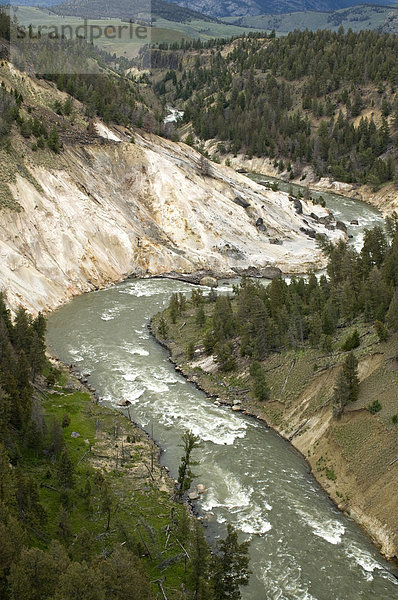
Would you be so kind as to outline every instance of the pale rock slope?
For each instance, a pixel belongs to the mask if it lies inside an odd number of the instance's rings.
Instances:
[[[307,236],[308,228],[337,239],[343,232],[328,230],[308,216],[312,211],[320,217],[328,215],[324,208],[303,205],[304,215],[299,215],[286,194],[267,190],[230,169],[211,163],[209,174],[203,174],[200,155],[190,147],[150,135],[136,134],[133,144],[126,132],[110,129],[98,122],[97,130],[100,137],[97,143],[66,146],[59,158],[56,168],[31,165],[29,180],[20,173],[11,187],[12,194],[22,208],[20,212],[2,209],[0,224],[0,287],[7,291],[7,299],[12,308],[22,304],[32,312],[52,310],[76,294],[105,286],[129,276],[162,275],[172,272],[193,273],[203,270],[212,272],[217,276],[234,274],[250,267],[276,266],[289,273],[302,273],[311,266],[320,267],[324,262],[314,240]],[[245,208],[234,202],[237,196],[250,204]],[[255,226],[259,218],[263,219],[266,230]]]

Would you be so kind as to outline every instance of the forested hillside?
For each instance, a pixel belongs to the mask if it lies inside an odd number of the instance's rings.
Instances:
[[[375,32],[345,33],[341,28],[336,34],[328,31],[308,32],[294,32],[285,37],[265,39],[255,35],[241,39],[216,50],[179,50],[179,68],[174,72],[168,72],[154,87],[160,96],[179,105],[185,110],[184,123],[192,123],[193,133],[201,140],[219,139],[218,158],[228,152],[243,152],[249,156],[266,156],[276,161],[282,171],[287,168],[292,179],[300,174],[304,165],[312,165],[318,177],[329,175],[340,181],[366,183],[376,187],[394,178],[396,163],[396,143],[398,123],[398,106],[396,97],[398,40],[395,35],[382,35]]]
[[[336,32],[341,25],[347,30],[351,28],[356,32],[363,30],[373,30],[386,33],[397,33],[398,11],[396,5],[386,6],[379,6],[372,4],[360,4],[351,7],[327,12],[319,10],[294,12],[279,14],[268,14],[252,16],[226,18],[226,22],[244,27],[253,27],[267,31],[274,30],[279,33],[286,34],[298,29],[303,30],[308,29],[314,31],[321,29],[329,29]]]
[[[30,40],[20,39],[18,45],[13,47],[12,58],[15,66],[23,71],[34,65],[38,78],[55,83],[58,89],[70,95],[63,103],[59,101],[38,111],[18,90],[9,88],[3,83],[0,89],[0,140],[7,145],[13,126],[17,127],[25,140],[35,149],[51,148],[57,154],[63,145],[59,138],[70,139],[83,134],[84,128],[91,134],[95,133],[90,126],[90,120],[96,117],[102,118],[105,122],[127,126],[136,125],[162,134],[163,120],[163,113],[161,105],[147,87],[145,79],[141,83],[124,74],[132,65],[131,61],[123,57],[118,58],[99,49],[83,40],[51,39]],[[10,21],[7,14],[0,10],[0,39],[6,40],[10,39]],[[85,124],[77,117],[79,113],[87,120]],[[4,58],[8,57],[7,48],[4,44]],[[11,36],[16,39],[16,33],[14,29]]]

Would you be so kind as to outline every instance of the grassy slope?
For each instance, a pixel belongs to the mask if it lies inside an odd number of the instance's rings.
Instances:
[[[76,489],[84,489],[88,473],[96,469],[100,470],[113,490],[115,499],[113,504],[110,531],[106,534],[106,515],[99,510],[100,498],[95,497],[90,501],[94,504],[91,518],[87,516],[87,504],[85,499],[76,494],[69,518],[71,530],[75,536],[85,527],[93,536],[93,543],[98,554],[117,541],[127,543],[127,548],[139,534],[139,538],[149,550],[152,558],[145,558],[146,571],[151,579],[158,579],[167,575],[167,592],[173,599],[175,590],[185,578],[184,560],[171,561],[165,572],[159,570],[159,564],[181,553],[173,533],[167,546],[167,526],[171,526],[171,513],[176,523],[181,522],[185,508],[171,500],[172,484],[158,462],[159,450],[145,434],[121,414],[98,405],[79,383],[64,372],[60,384],[52,390],[38,392],[37,396],[44,410],[47,423],[54,417],[61,422],[64,413],[70,416],[70,425],[63,430],[66,447],[75,467]],[[40,498],[48,515],[48,521],[43,532],[44,539],[49,539],[55,535],[58,524],[60,504],[58,492],[51,488],[58,488],[53,470],[49,475],[48,462],[31,454],[27,459],[24,466],[33,476],[40,486]],[[80,433],[80,437],[71,437],[72,432]],[[152,457],[153,469],[151,473]]]
[[[364,526],[386,555],[391,557],[398,554],[398,517],[395,496],[398,485],[398,465],[389,465],[398,454],[398,426],[393,424],[392,416],[398,414],[398,363],[390,358],[397,355],[398,335],[393,336],[384,344],[379,344],[372,327],[359,323],[355,324],[361,335],[361,346],[355,351],[360,363],[359,370],[361,380],[360,399],[350,407],[339,421],[332,417],[331,399],[339,365],[346,355],[340,349],[342,341],[349,334],[349,329],[339,330],[331,354],[319,350],[305,349],[297,352],[289,351],[271,355],[264,363],[271,389],[271,401],[264,403],[257,402],[250,394],[251,382],[248,359],[239,358],[237,369],[229,374],[221,374],[213,362],[210,373],[201,361],[206,358],[200,340],[202,331],[195,323],[195,309],[189,304],[185,314],[173,325],[166,310],[169,329],[167,344],[171,351],[173,360],[187,376],[210,394],[229,404],[241,401],[241,409],[262,419],[293,443],[307,459],[315,476],[338,506],[356,518]],[[366,407],[377,398],[382,403],[382,411],[372,416]],[[192,340],[195,344],[195,357],[192,362],[187,359],[186,349]],[[157,331],[158,315],[153,322],[153,331]],[[206,305],[206,313],[210,315],[211,305]]]
[[[240,35],[251,29],[247,26],[243,27],[222,23],[200,20],[193,20],[183,23],[171,21],[158,17],[149,31],[147,38],[141,40],[131,36],[130,32],[123,30],[121,36],[116,39],[109,39],[104,35],[95,40],[95,44],[100,48],[109,52],[129,58],[134,58],[138,53],[139,47],[148,43],[168,43],[179,42],[183,39],[199,39],[205,40],[217,37],[230,37]],[[34,7],[24,7],[20,6],[17,13],[20,24],[27,27],[31,24],[35,30],[38,26],[51,27],[71,26],[75,28],[84,23],[84,18],[72,16],[59,16],[47,10]],[[117,28],[121,26],[126,27],[126,23],[116,18],[111,18],[102,20],[87,20],[88,26],[104,28],[105,24]]]
[[[274,30],[281,33],[287,33],[299,29],[309,29],[315,31],[318,29],[329,29],[336,32],[341,24],[345,29],[351,28],[355,32],[365,29],[380,29],[384,31],[392,32],[389,26],[390,21],[394,22],[393,28],[397,26],[396,17],[397,19],[397,7],[391,8],[382,6],[361,5],[350,8],[332,12],[321,12],[313,11],[293,12],[275,15],[265,14],[254,17],[250,16],[244,17],[230,17],[223,19],[226,23],[251,27],[260,27],[267,30]]]

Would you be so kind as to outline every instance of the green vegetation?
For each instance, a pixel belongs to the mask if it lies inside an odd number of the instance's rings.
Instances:
[[[54,11],[43,8],[24,6],[18,7],[18,22],[27,29],[32,25],[32,30],[35,35],[40,27],[63,27],[66,34],[76,37],[76,31],[80,34],[82,30],[77,28],[84,26],[86,18],[87,26],[97,33],[93,42],[96,47],[121,59],[135,59],[141,47],[149,43],[155,46],[166,44],[180,43],[184,40],[226,38],[242,35],[252,27],[242,27],[218,21],[191,11],[173,7],[168,3],[162,3],[166,9],[170,8],[172,12],[154,12],[152,7],[151,22],[143,36],[143,29],[137,32],[138,22],[134,24],[133,30],[126,26],[131,15],[127,17],[117,17],[122,14],[114,5],[107,5],[111,12],[104,21],[104,14],[83,6],[80,10],[70,8],[57,15],[56,10],[61,11],[62,7],[55,7]],[[106,36],[104,24],[120,33],[114,37]]]
[[[228,534],[226,539],[219,542],[218,547],[218,554],[215,558],[215,572],[214,577],[215,581],[214,590],[214,600],[225,600],[223,599],[237,600],[241,597],[239,587],[247,585],[249,578],[249,561],[248,557],[249,541],[239,544],[237,534],[229,524],[228,527]]]
[[[199,447],[200,443],[200,438],[189,431],[188,431],[183,434],[182,438],[184,453],[179,467],[178,478],[177,496],[180,500],[183,498],[185,493],[189,490],[196,475],[192,472],[191,467],[200,463],[193,460],[191,455],[194,449]]]
[[[341,416],[346,406],[351,402],[358,400],[359,394],[358,360],[352,352],[350,352],[344,361],[342,368],[339,374],[334,392],[334,412],[335,416]]]
[[[77,3],[72,0],[66,0],[62,3],[51,8],[55,14],[70,16],[71,15],[86,18],[93,18],[100,19],[116,17],[127,20],[136,16],[134,13],[134,8],[128,0],[120,0],[116,3],[110,4],[105,0],[89,0],[85,2]],[[181,6],[161,0],[152,0],[147,8],[144,3],[140,9],[144,14],[143,19],[147,20],[151,17],[158,17],[168,20],[182,22],[200,18],[201,20],[211,22],[215,20],[213,18]],[[149,12],[145,15],[145,7]]]
[[[360,346],[360,338],[359,333],[357,329],[355,329],[354,332],[347,337],[342,346],[342,350],[345,351],[350,351]],[[380,323],[379,321],[376,322]],[[382,325],[384,328],[383,324]]]
[[[369,406],[368,408],[370,413],[373,414],[375,414],[381,411],[382,410],[382,406],[381,404],[378,400],[374,400]]]
[[[44,148],[46,144],[49,149],[56,153],[60,152],[60,147],[59,138],[57,130],[54,125],[49,134],[43,122],[40,122],[37,117],[33,118],[25,118],[21,112],[21,106],[23,102],[23,96],[15,89],[7,90],[3,82],[0,88],[0,144],[7,150],[11,150],[8,145],[13,123],[17,125],[23,138],[28,139],[34,136],[36,139],[36,147]]]
[[[200,140],[218,139],[221,143],[217,156],[224,152],[245,153],[249,158],[267,156],[285,168],[283,161],[289,161],[292,177],[299,175],[304,164],[311,164],[319,177],[327,175],[346,182],[366,183],[375,188],[394,178],[395,142],[398,122],[398,107],[395,96],[398,73],[393,57],[398,51],[396,36],[364,31],[357,34],[340,30],[335,33],[324,31],[296,31],[283,38],[253,34],[214,52],[181,51],[177,56],[179,66],[175,77],[167,73],[159,82],[156,78],[155,91],[168,101],[179,104],[184,110],[184,123],[189,123]]]

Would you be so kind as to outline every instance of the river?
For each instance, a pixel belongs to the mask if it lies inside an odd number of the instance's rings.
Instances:
[[[49,317],[48,342],[50,349],[66,363],[76,363],[83,372],[91,372],[90,382],[100,391],[104,404],[116,408],[121,400],[130,400],[131,417],[153,436],[163,449],[162,462],[176,476],[181,453],[181,435],[187,428],[200,436],[202,443],[196,454],[200,464],[195,470],[201,475],[197,480],[208,488],[197,507],[207,516],[209,537],[214,540],[225,533],[225,523],[230,522],[241,532],[242,537],[251,539],[250,553],[252,574],[249,587],[242,589],[243,600],[390,600],[398,598],[398,581],[390,574],[391,567],[380,555],[360,528],[351,520],[339,512],[309,473],[306,462],[289,444],[259,422],[223,407],[218,407],[174,370],[165,350],[149,335],[148,325],[152,316],[168,304],[172,292],[189,293],[193,287],[186,283],[160,279],[127,281],[109,289],[80,296]],[[354,243],[361,235],[363,226],[382,219],[374,210],[360,203],[338,198],[339,219],[348,220],[344,202],[361,222]],[[230,290],[230,283],[224,283],[221,291]]]

